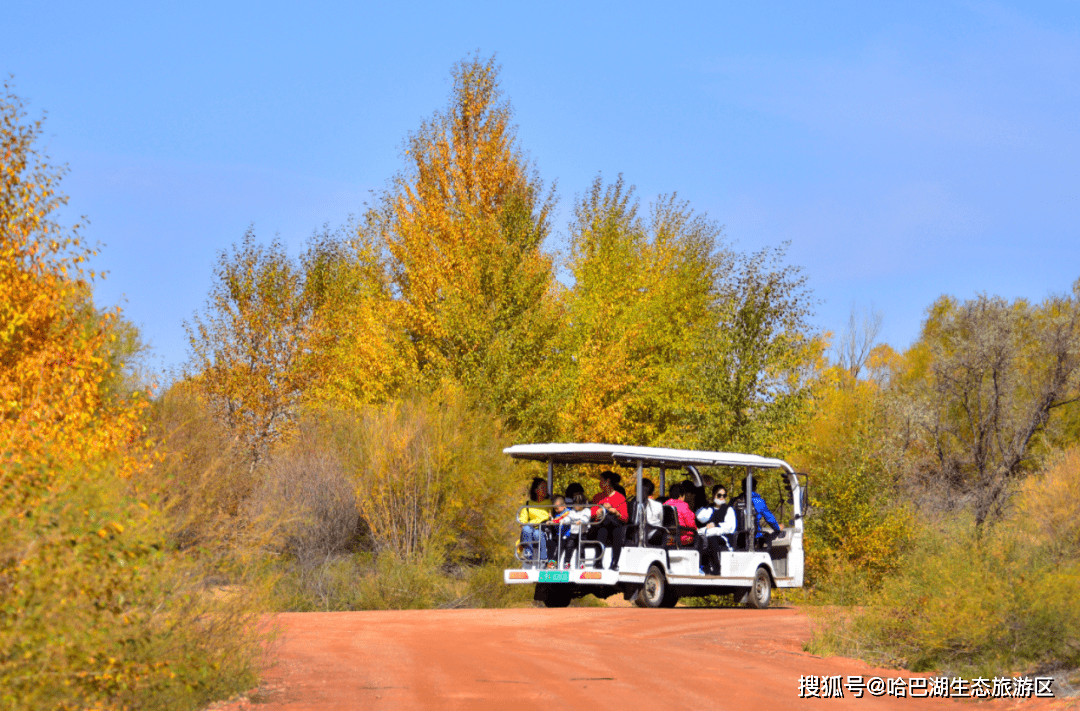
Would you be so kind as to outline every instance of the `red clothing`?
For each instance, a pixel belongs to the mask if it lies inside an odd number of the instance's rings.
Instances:
[[[601,492],[594,496],[591,503],[599,505],[591,510],[594,518],[604,503],[610,503],[615,509],[622,524],[628,522],[628,514],[625,496],[617,491],[612,490],[611,494],[606,496]]]
[[[697,526],[695,516],[687,503],[681,499],[670,499],[664,502],[664,506],[670,506],[676,509],[677,520],[680,527],[692,529],[682,533],[680,537],[680,543],[685,545],[692,543],[694,538],[693,533]]]

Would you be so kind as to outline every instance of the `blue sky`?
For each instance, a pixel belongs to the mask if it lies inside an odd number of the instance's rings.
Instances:
[[[498,53],[505,91],[515,107],[521,145],[560,194],[560,232],[574,199],[596,176],[622,173],[644,199],[673,191],[726,227],[727,238],[743,251],[790,241],[789,260],[803,267],[819,300],[815,327],[840,331],[853,305],[883,311],[883,338],[900,349],[916,338],[925,309],[941,293],[967,298],[981,292],[1036,300],[1070,288],[1080,271],[1080,3],[935,2],[798,4],[794,3],[468,3],[144,4],[34,3],[9,0],[5,5],[0,72],[13,75],[15,91],[30,102],[31,116],[47,111],[47,147],[54,161],[68,164],[69,220],[87,215],[86,236],[105,245],[96,265],[110,274],[95,290],[99,304],[120,303],[155,348],[157,366],[179,365],[187,352],[182,323],[204,304],[217,252],[240,240],[249,223],[265,241],[277,234],[295,253],[322,224],[339,225],[402,167],[402,139],[447,100],[450,67],[470,52]]]

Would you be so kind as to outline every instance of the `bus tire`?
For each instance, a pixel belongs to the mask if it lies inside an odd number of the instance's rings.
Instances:
[[[569,606],[572,598],[572,591],[568,585],[550,585],[547,589],[546,593],[543,598],[544,605],[548,608],[565,608]]]
[[[747,602],[748,606],[757,609],[767,609],[771,600],[771,579],[766,569],[762,567],[757,569],[753,586],[750,588]]]
[[[635,599],[635,603],[640,607],[647,608],[662,608],[667,593],[668,587],[663,571],[659,565],[653,564],[649,568],[642,586]]]

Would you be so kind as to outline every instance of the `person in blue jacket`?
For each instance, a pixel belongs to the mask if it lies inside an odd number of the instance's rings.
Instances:
[[[755,516],[755,548],[769,548],[772,540],[784,529],[783,524],[779,523],[767,505],[763,497],[757,493],[757,480],[752,478],[752,494],[751,499]],[[769,534],[765,533],[762,528],[762,520],[772,528],[773,533]],[[745,499],[745,483],[742,494],[738,498]]]

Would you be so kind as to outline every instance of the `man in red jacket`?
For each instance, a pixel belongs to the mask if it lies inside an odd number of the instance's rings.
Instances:
[[[609,541],[612,552],[610,569],[617,571],[622,547],[625,541],[626,527],[628,520],[627,502],[624,495],[614,489],[621,482],[621,476],[611,471],[603,471],[600,476],[601,491],[592,500],[594,517],[598,515],[600,510],[604,510],[604,519],[598,524],[592,526],[587,537],[607,546]],[[602,562],[598,559],[593,567],[600,567]]]

